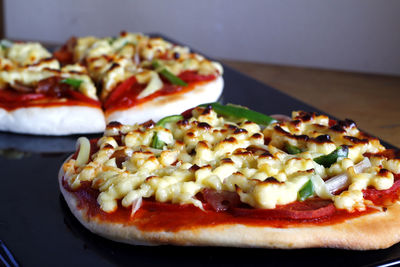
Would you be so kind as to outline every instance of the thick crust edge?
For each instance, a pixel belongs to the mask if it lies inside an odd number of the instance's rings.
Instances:
[[[108,239],[119,242],[137,245],[158,245],[167,244],[191,246],[222,246],[245,247],[275,248],[286,249],[301,248],[324,247],[362,250],[387,248],[400,241],[400,203],[396,202],[384,212],[379,212],[348,220],[344,222],[327,226],[310,226],[290,228],[280,228],[249,226],[237,224],[229,224],[182,230],[176,232],[160,231],[144,232],[133,226],[101,221],[87,217],[85,210],[77,208],[78,201],[73,194],[65,190],[62,184],[63,172],[61,167],[58,178],[61,191],[70,209],[76,218],[88,229],[92,232]]]
[[[57,106],[53,107],[26,107],[8,111],[0,107],[0,131],[6,131],[20,133],[42,135],[66,135],[82,133],[97,133],[105,131],[105,121],[103,112],[100,108],[84,106]]]
[[[123,110],[119,110],[111,112],[106,112],[106,122],[117,121],[123,124],[129,124],[140,123],[152,119],[156,121],[166,116],[180,113],[188,109],[204,103],[215,102],[221,95],[223,90],[224,84],[223,78],[220,75],[217,79],[201,85],[196,86],[194,89],[182,94],[174,95],[169,95],[158,97],[152,100],[136,106]]]

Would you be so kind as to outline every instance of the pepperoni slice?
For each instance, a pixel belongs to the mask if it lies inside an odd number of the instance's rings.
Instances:
[[[10,102],[12,103],[17,102],[21,102],[35,100],[41,99],[46,97],[46,95],[41,93],[21,93],[13,90],[7,89],[2,89],[4,90],[0,90],[0,101],[3,102]]]
[[[77,38],[75,37],[71,37],[67,42],[67,43],[63,45],[60,49],[54,52],[53,55],[62,65],[73,64],[73,52],[75,47],[77,43]]]
[[[215,75],[201,75],[199,74],[195,71],[183,71],[179,76],[179,78],[188,83],[194,82],[205,81],[209,81],[215,79]]]
[[[211,189],[205,188],[207,189],[202,190],[203,197],[206,202],[211,205],[211,206],[214,210],[218,212],[225,211],[237,206],[241,203],[240,200],[239,196],[236,192],[222,191],[218,191]]]
[[[126,80],[119,85],[112,91],[103,106],[107,109],[121,101],[122,96],[132,89],[133,87],[137,82],[136,76],[132,76]]]
[[[390,202],[393,203],[399,198],[400,192],[400,174],[396,174],[396,179],[392,187],[386,190],[378,190],[374,188],[368,188],[364,190],[363,191],[364,199],[366,199],[370,200],[376,205],[383,205],[388,203],[386,202]]]
[[[191,118],[192,116],[192,112],[194,108],[191,108],[187,110],[181,113],[181,114],[186,120]]]
[[[101,106],[100,102],[89,97],[88,97],[81,93],[74,90],[69,89],[65,91],[64,95],[68,97],[69,99],[73,99],[78,100],[85,102],[90,103],[93,105],[97,106]]]
[[[241,216],[249,218],[260,219],[284,219],[303,220],[316,219],[333,215],[336,210],[331,200],[315,199],[310,199],[303,202],[299,202],[297,201],[288,205],[278,206],[274,209],[256,209],[234,208],[232,212],[236,216]]]

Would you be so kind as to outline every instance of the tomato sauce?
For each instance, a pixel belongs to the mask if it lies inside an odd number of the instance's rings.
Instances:
[[[33,91],[31,92],[21,92],[14,90],[10,88],[0,89],[0,107],[9,111],[16,110],[14,109],[29,107],[45,107],[68,106],[80,106],[101,107],[100,102],[84,95],[72,89],[63,89],[63,94],[61,98],[55,95],[52,95],[47,92],[42,93]]]
[[[330,225],[343,222],[349,219],[376,212],[378,211],[373,208],[368,208],[364,211],[347,212],[346,210],[336,210],[328,216],[318,216],[308,219],[290,219],[277,213],[272,210],[268,210],[248,208],[234,208],[225,212],[217,212],[212,209],[210,205],[204,204],[205,211],[188,204],[183,205],[157,202],[152,199],[143,199],[142,207],[131,217],[131,208],[125,208],[119,203],[115,212],[109,213],[103,212],[97,202],[99,191],[90,187],[90,183],[84,181],[81,187],[73,191],[63,179],[63,184],[64,188],[75,195],[79,199],[78,209],[87,209],[87,215],[92,218],[110,222],[121,223],[125,225],[134,225],[140,229],[146,231],[177,231],[187,229],[194,229],[198,227],[210,227],[223,224],[242,224],[252,226],[284,228],[293,227],[300,227],[314,225]],[[299,202],[295,202],[290,204],[276,207],[281,210],[291,210],[294,206],[305,205]],[[392,198],[400,193],[400,186],[388,193],[387,198]],[[313,202],[322,201],[318,198],[306,200],[307,205],[314,206]]]
[[[225,212],[216,212],[209,203],[204,203],[204,199],[199,198],[203,203],[204,211],[190,204],[183,205],[157,202],[153,199],[143,199],[142,205],[132,217],[130,208],[124,208],[119,201],[116,211],[109,213],[102,211],[97,201],[99,191],[91,187],[91,182],[83,182],[77,190],[72,190],[63,178],[63,187],[76,196],[79,202],[78,209],[85,209],[88,216],[103,221],[133,225],[144,231],[177,231],[187,229],[195,229],[199,227],[211,227],[226,224],[241,224],[251,226],[283,228],[294,227],[303,227],[313,225],[332,225],[343,221],[379,211],[371,206],[362,211],[349,212],[345,210],[337,210],[331,201],[318,198],[310,198],[303,202],[295,202],[285,205],[279,205],[274,209],[254,209],[242,203],[236,207],[231,207]],[[400,174],[394,174],[394,185],[388,190],[380,190],[370,187],[363,190],[364,198],[380,206],[389,205],[400,199]],[[91,141],[91,155],[97,151],[97,139]]]
[[[132,77],[125,81],[115,88],[108,98],[104,104],[104,108],[106,109],[106,113],[118,110],[124,109],[150,101],[158,97],[168,95],[179,95],[193,90],[196,86],[204,84],[216,78],[216,75],[200,75],[196,72],[192,71],[185,71],[178,76],[189,85],[187,86],[180,86],[171,84],[167,80],[163,79],[164,86],[159,90],[152,94],[146,97],[139,99],[137,98],[140,93],[145,87],[147,85],[138,83],[134,77]]]
[[[363,191],[364,198],[370,200],[376,205],[384,205],[389,203],[393,203],[400,198],[400,174],[395,174],[394,177],[395,181],[392,187],[386,190],[378,190],[372,187],[370,187],[364,190]]]

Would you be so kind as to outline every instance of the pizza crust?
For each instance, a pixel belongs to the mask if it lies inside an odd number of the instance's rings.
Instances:
[[[387,248],[400,241],[400,203],[396,202],[384,212],[379,212],[348,220],[337,224],[325,226],[308,226],[292,228],[281,228],[250,226],[238,224],[227,224],[205,227],[199,227],[172,232],[166,231],[156,231],[144,232],[134,226],[102,221],[86,216],[86,210],[77,208],[78,201],[73,194],[65,190],[62,184],[63,172],[61,168],[59,175],[59,181],[60,189],[70,209],[76,218],[90,231],[103,237],[119,242],[137,245],[160,245],[167,244],[191,246],[222,246],[245,247],[275,248],[286,249],[324,247],[362,250]]]
[[[208,83],[197,86],[192,90],[183,94],[161,96],[139,105],[137,105],[125,110],[119,110],[111,112],[106,112],[106,122],[117,121],[123,124],[132,124],[146,121],[152,119],[156,121],[168,115],[179,114],[186,110],[204,103],[216,102],[220,96],[221,96],[224,84],[223,78],[221,76],[216,79]]]
[[[18,133],[45,135],[65,135],[83,133],[98,133],[105,130],[105,121],[103,112],[100,108],[84,106],[57,106],[53,107],[28,107],[20,108],[10,111],[0,108],[0,130]]]

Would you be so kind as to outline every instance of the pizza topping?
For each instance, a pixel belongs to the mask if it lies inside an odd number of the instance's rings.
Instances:
[[[347,173],[343,173],[329,179],[325,182],[326,186],[326,189],[331,193],[333,193],[344,188],[345,188],[350,185],[351,181]],[[354,166],[354,170],[356,173],[360,173],[367,168],[371,167],[371,164],[368,158],[364,158],[361,162],[355,165]]]
[[[68,84],[74,87],[75,88],[79,88],[80,86],[83,82],[83,80],[68,78],[64,79],[60,82],[63,83]]]
[[[290,154],[297,154],[302,152],[301,149],[295,146],[291,145],[288,143],[286,143],[285,148],[286,152]]]
[[[72,38],[59,50],[54,53],[54,58],[40,43],[13,43],[2,41],[3,47],[0,51],[0,90],[8,89],[31,94],[35,91],[40,91],[50,97],[57,97],[61,99],[52,99],[52,104],[67,102],[70,95],[77,95],[73,92],[65,95],[63,87],[55,84],[50,85],[49,78],[61,78],[60,83],[70,85],[70,89],[75,90],[96,101],[98,95],[104,103],[104,107],[110,112],[117,109],[124,109],[153,99],[161,96],[184,93],[194,89],[204,81],[212,81],[222,74],[223,69],[219,63],[208,61],[201,56],[192,52],[186,47],[175,45],[161,38],[155,38],[136,33],[121,32],[119,36],[112,38],[98,38],[92,37]],[[1,106],[8,109],[12,108],[7,103]],[[22,106],[29,106],[30,102],[26,101]],[[39,105],[39,102],[32,102],[32,106]],[[100,87],[97,93],[95,84]],[[111,98],[111,93],[117,91]],[[129,81],[127,87],[125,81]]]
[[[104,106],[106,109],[109,108],[117,103],[122,97],[125,93],[132,89],[133,85],[137,82],[137,80],[135,76],[132,76],[119,85],[109,96],[106,101],[105,100]]]
[[[4,90],[0,90],[0,102],[8,103],[10,104],[27,101],[38,100],[43,99],[47,96],[45,94],[37,93],[25,93],[21,94],[14,90],[10,90],[6,89]]]
[[[34,89],[30,87],[20,83],[21,82],[16,81],[15,83],[10,85],[12,88],[13,89],[19,92],[26,93],[34,91],[32,90]]]
[[[91,146],[89,140],[85,137],[81,137],[77,139],[77,144],[79,151],[79,152],[75,161],[75,166],[80,167],[86,164],[89,160],[90,152],[90,148]]]
[[[273,114],[269,116],[277,120],[278,121],[285,121],[287,122],[292,120],[292,118],[286,115],[282,114]]]
[[[330,153],[331,154],[321,156],[314,159],[315,162],[322,165],[326,168],[328,168],[340,158],[344,158],[348,156],[348,150],[347,146],[341,146],[341,147],[337,149]]]
[[[50,58],[51,54],[39,43],[8,43],[9,47],[8,45],[6,52],[6,57],[21,67],[37,63],[38,62],[43,59]]]
[[[171,143],[170,136],[162,135],[163,131],[159,132],[161,133],[155,132],[152,142],[151,147],[158,149],[162,149],[166,143]],[[157,126],[166,127],[164,126],[168,123],[173,123],[183,119],[183,116],[181,115],[173,115],[165,117],[156,123]]]
[[[14,43],[11,41],[6,39],[2,39],[0,42],[0,45],[3,50],[4,50],[11,47]]]
[[[298,193],[298,197],[299,201],[303,201],[310,197],[314,194],[314,189],[312,180],[311,179],[306,183],[305,183]]]
[[[137,75],[137,78],[140,83],[147,83],[147,86],[140,93],[137,97],[139,99],[146,97],[154,93],[159,90],[163,87],[163,83],[159,76],[157,72],[151,71],[147,71],[149,72],[143,72],[139,75]],[[145,80],[144,81],[143,76],[145,76]]]
[[[138,209],[139,211],[139,209],[142,205],[143,201],[142,197],[138,197],[140,198],[134,200],[133,202],[132,200],[132,209],[130,217],[133,217],[135,214]]]
[[[222,66],[218,63],[209,61],[198,55],[192,52],[186,47],[174,45],[161,38],[151,37],[136,33],[121,32],[119,36],[112,38],[105,38],[85,37],[77,38],[75,44],[71,49],[75,61],[82,62],[87,66],[90,75],[98,84],[102,84],[100,98],[103,100],[107,99],[111,92],[121,83],[130,77],[134,75],[140,83],[148,84],[138,98],[143,98],[161,89],[163,86],[158,74],[174,85],[181,86],[187,86],[187,82],[179,76],[186,71],[195,71],[198,77],[203,76],[207,77],[207,80],[211,80],[222,74]]]
[[[240,118],[244,118],[249,120],[250,121],[263,125],[268,125],[276,121],[276,120],[268,116],[246,108],[238,106],[232,105],[221,105],[220,103],[216,102],[202,105],[204,107],[205,107],[209,105],[213,108],[214,111],[221,115],[229,117]]]
[[[173,74],[164,67],[157,61],[153,61],[152,64],[152,65],[155,69],[158,72],[170,82],[173,84],[182,86],[186,86],[189,85],[178,77]]]
[[[244,216],[249,218],[266,219],[270,220],[275,218],[284,219],[300,220],[315,219],[331,216],[337,211],[331,201],[318,199],[310,200],[312,199],[301,202],[295,202],[291,204],[280,206],[274,209],[264,209],[256,210],[255,212],[251,209],[235,208],[232,213],[236,216]]]
[[[371,203],[364,198],[363,191],[371,187],[381,191],[393,187],[394,177],[392,172],[382,167],[390,165],[395,172],[400,172],[399,168],[385,156],[372,157],[385,150],[377,140],[362,133],[352,124],[335,122],[343,131],[332,130],[333,124],[326,116],[300,112],[294,113],[292,120],[270,123],[262,132],[259,125],[250,121],[238,111],[249,110],[234,106],[207,105],[190,110],[191,115],[180,115],[168,116],[157,123],[134,125],[109,124],[105,135],[98,142],[99,150],[94,154],[86,165],[78,167],[65,178],[73,190],[78,188],[81,181],[91,181],[92,187],[100,191],[97,201],[103,211],[112,212],[117,209],[119,200],[124,207],[129,207],[141,198],[153,198],[157,201],[184,204],[191,204],[203,210],[206,202],[216,210],[230,209],[231,205],[230,196],[238,196],[242,204],[258,209],[279,209],[280,206],[312,199],[326,199],[338,209],[342,209],[352,212],[365,210]],[[294,155],[286,152],[288,143],[302,150]],[[225,107],[234,107],[234,112],[221,114],[219,107],[226,113]],[[369,156],[375,159],[370,162],[363,153],[373,153]],[[367,141],[359,142],[350,136]],[[199,193],[203,194],[203,199],[197,197]],[[251,111],[250,116],[259,115]]]
[[[328,187],[325,181],[318,175],[312,175],[310,179],[312,182],[315,195],[322,199],[332,199],[333,195],[328,188]]]
[[[210,204],[213,209],[218,212],[225,211],[233,208],[234,207],[238,207],[240,203],[240,199],[238,194],[236,192],[224,191],[219,191],[207,188],[206,188],[202,190],[202,196],[203,196],[206,203]]]
[[[371,187],[369,187],[363,190],[363,195],[365,199],[370,200],[376,205],[385,205],[393,203],[397,201],[399,196],[400,196],[400,175],[398,174],[396,175],[395,176],[395,181],[393,185],[393,186],[388,189],[384,190],[379,190],[375,188]]]
[[[10,88],[22,93],[49,93],[49,97],[64,97],[68,98],[68,94],[62,93],[69,88],[75,89],[87,97],[97,101],[96,89],[92,81],[89,77],[85,68],[78,64],[65,66],[60,69],[60,64],[56,59],[52,58],[50,53],[38,43],[14,43],[11,47],[7,48],[7,53],[2,56],[1,60],[10,60],[11,66],[1,66],[2,70],[0,73],[0,89]],[[72,87],[63,87],[62,84],[70,85]]]

